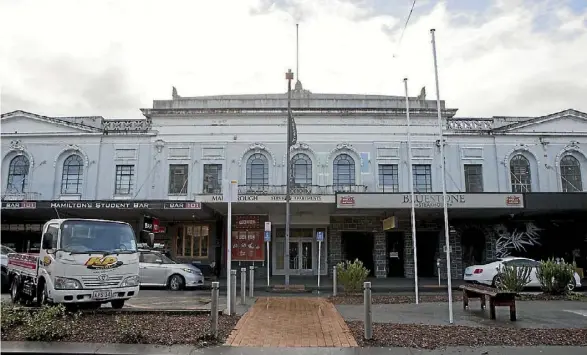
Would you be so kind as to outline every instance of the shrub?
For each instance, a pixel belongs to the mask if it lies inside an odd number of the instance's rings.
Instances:
[[[500,271],[500,282],[495,285],[501,290],[503,290],[517,293],[522,291],[527,284],[531,281],[530,277],[532,268],[530,267],[524,266],[504,265]]]
[[[20,325],[24,323],[28,314],[25,309],[20,307],[16,307],[12,304],[7,302],[2,302],[1,307],[1,325],[0,327],[3,332],[15,326]]]
[[[350,293],[359,292],[362,288],[364,282],[369,274],[370,271],[364,267],[362,262],[356,258],[354,262],[348,261],[344,262],[340,262],[336,267],[337,271],[337,278],[339,283],[343,288],[345,292]]]
[[[44,306],[36,312],[28,315],[25,319],[24,333],[26,340],[35,341],[53,341],[62,339],[73,333],[75,322],[79,315],[80,314],[68,314],[65,307],[62,305],[57,305],[55,306]]]
[[[139,326],[131,322],[127,317],[123,316],[117,316],[115,320],[118,328],[118,340],[122,343],[139,343],[145,338]]]
[[[564,294],[568,292],[568,285],[573,281],[574,277],[575,268],[573,265],[564,262],[558,263],[551,259],[546,260],[548,261],[541,261],[536,273],[542,289],[545,293],[552,294]]]

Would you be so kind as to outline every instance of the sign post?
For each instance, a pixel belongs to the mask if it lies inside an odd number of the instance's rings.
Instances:
[[[318,292],[320,287],[321,267],[321,245],[324,239],[324,233],[323,231],[320,231],[316,232],[316,238],[318,242],[318,274],[317,278]]]
[[[229,181],[227,180],[223,190],[225,196],[225,200],[228,202],[227,225],[227,252],[226,263],[227,285],[227,302],[228,314],[232,314],[233,310],[232,308],[231,297],[233,296],[231,290],[231,281],[232,259],[232,237],[231,239],[232,231],[232,202],[238,198],[238,186],[236,180]]]
[[[269,255],[270,251],[271,231],[271,222],[265,222],[264,235],[264,239],[266,243],[267,259],[267,287],[271,286],[270,285],[270,262]]]

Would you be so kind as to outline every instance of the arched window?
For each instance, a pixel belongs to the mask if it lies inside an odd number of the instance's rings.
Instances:
[[[83,170],[83,160],[78,154],[73,154],[66,158],[63,164],[62,176],[61,185],[61,194],[81,194],[82,190]]]
[[[511,158],[510,163],[510,173],[512,192],[516,193],[520,193],[531,192],[531,176],[530,163],[528,159],[520,153]]]
[[[11,160],[9,165],[9,169],[7,183],[7,193],[24,193],[28,184],[29,166],[30,165],[29,160],[25,155],[19,155]]]
[[[583,191],[582,184],[581,170],[580,163],[577,158],[571,155],[566,155],[561,159],[560,164],[560,172],[562,184],[562,192],[576,192]]]
[[[255,153],[248,158],[246,168],[246,184],[249,189],[263,189],[267,186],[269,181],[268,162],[266,156],[260,153]]]
[[[355,186],[355,161],[350,155],[346,154],[340,154],[334,159],[333,170],[333,185],[337,190],[342,188],[346,186]]]
[[[312,162],[308,155],[302,153],[298,153],[292,158],[293,172],[293,181],[294,187],[307,187],[312,185]]]

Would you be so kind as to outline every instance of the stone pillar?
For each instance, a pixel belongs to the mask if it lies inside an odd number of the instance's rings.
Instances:
[[[451,273],[452,279],[462,279],[463,275],[462,251],[461,236],[452,227],[449,233],[449,239],[451,250]],[[437,254],[440,259],[441,265],[440,272],[441,279],[447,280],[446,260],[445,243],[444,229],[439,232],[439,240]]]
[[[376,278],[383,278],[387,277],[387,260],[386,253],[387,249],[386,242],[386,237],[385,232],[381,231],[374,234],[374,249],[373,253],[375,270],[374,271]]]
[[[404,237],[404,277],[414,279],[414,274],[415,268],[413,254],[413,249],[412,230],[404,232]]]

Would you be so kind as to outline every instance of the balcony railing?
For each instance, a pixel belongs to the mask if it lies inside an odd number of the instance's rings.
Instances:
[[[367,186],[363,185],[331,185],[323,186],[313,185],[293,184],[290,188],[290,195],[332,195],[338,192],[367,192]],[[239,195],[286,195],[286,185],[238,185],[238,191]]]

